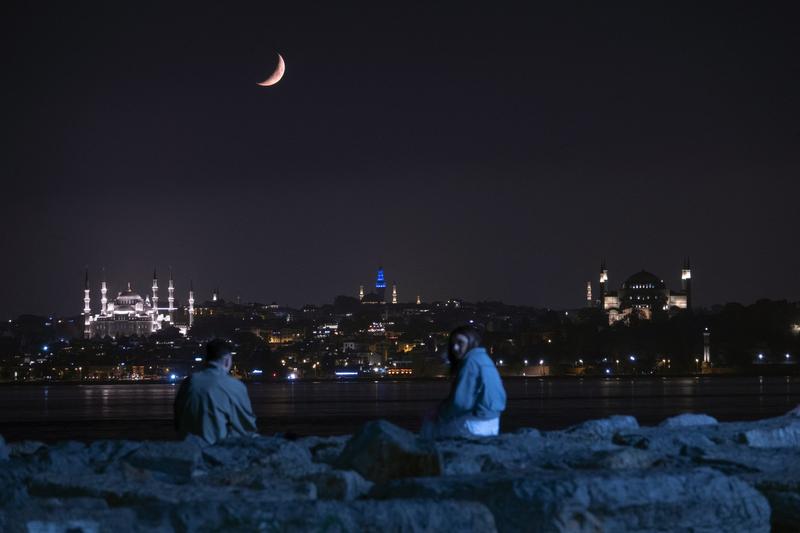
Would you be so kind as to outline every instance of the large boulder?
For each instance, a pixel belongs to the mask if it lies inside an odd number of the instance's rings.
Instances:
[[[800,422],[796,421],[792,421],[784,425],[773,427],[756,428],[747,430],[740,434],[740,441],[752,447],[763,448],[800,447]]]
[[[455,499],[482,502],[492,511],[499,531],[562,532],[593,532],[603,531],[626,532],[683,531],[769,532],[770,528],[770,508],[765,498],[747,483],[706,468],[691,470],[599,472],[573,471],[555,472],[543,471],[397,480],[376,486],[371,496],[385,499],[404,498]]]
[[[347,470],[354,470],[371,481],[380,482],[407,477],[434,476],[442,474],[442,460],[434,442],[420,439],[412,433],[383,420],[367,422],[350,440],[334,463],[335,468]]]
[[[624,415],[616,415],[603,419],[590,420],[572,427],[566,430],[567,433],[582,437],[587,437],[599,439],[607,439],[612,437],[615,433],[629,431],[638,429],[639,425],[635,417]]]
[[[165,442],[151,441],[144,444],[125,457],[124,462],[133,467],[151,472],[156,479],[172,483],[186,483],[204,472],[202,449],[195,440],[189,439],[179,442]]]
[[[713,417],[703,414],[684,413],[679,415],[668,418],[663,421],[659,424],[659,427],[670,428],[676,428],[700,426],[711,425],[715,425],[719,422]]]

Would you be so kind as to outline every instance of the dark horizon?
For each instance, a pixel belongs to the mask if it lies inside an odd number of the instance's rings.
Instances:
[[[734,4],[680,7],[673,4],[614,7],[582,4],[471,9],[456,5],[340,8],[304,5],[231,7],[193,4],[192,9],[73,5],[35,6],[15,2],[8,10],[2,43],[8,52],[3,98],[6,123],[0,172],[7,189],[1,200],[0,275],[7,283],[0,314],[10,319],[24,313],[80,314],[85,266],[89,265],[95,308],[102,266],[113,295],[128,281],[146,295],[154,264],[164,284],[171,265],[179,301],[185,301],[190,278],[199,302],[218,286],[224,298],[287,304],[323,303],[374,285],[375,268],[385,266],[387,284],[397,282],[401,301],[458,298],[567,309],[583,305],[586,280],[596,283],[601,258],[608,262],[611,289],[644,267],[678,290],[684,257],[692,257],[694,306],[773,299],[800,300],[799,181],[800,66],[794,16],[775,6]],[[273,87],[256,86],[274,67],[278,51],[286,60],[286,77]]]

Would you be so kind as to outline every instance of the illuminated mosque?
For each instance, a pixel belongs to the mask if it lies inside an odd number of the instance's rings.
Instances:
[[[682,286],[680,291],[671,290],[667,288],[664,280],[649,272],[643,270],[628,277],[617,291],[608,290],[609,276],[605,261],[601,263],[599,278],[599,289],[597,299],[592,298],[592,283],[587,281],[586,294],[587,306],[601,308],[608,315],[609,325],[622,320],[628,321],[633,314],[642,319],[651,319],[654,311],[661,311],[672,312],[691,308],[691,283],[692,277],[689,259],[687,258],[681,271],[681,280]]]
[[[129,281],[126,290],[117,293],[116,298],[109,300],[107,296],[108,290],[105,278],[100,282],[100,312],[92,315],[89,278],[87,269],[85,281],[83,314],[84,320],[84,338],[96,338],[130,336],[146,336],[169,326],[177,327],[185,335],[192,324],[194,316],[194,294],[190,283],[188,309],[178,309],[174,294],[174,285],[171,272],[168,281],[166,305],[159,305],[158,282],[156,271],[153,272],[152,296],[148,295],[144,297],[134,291]]]

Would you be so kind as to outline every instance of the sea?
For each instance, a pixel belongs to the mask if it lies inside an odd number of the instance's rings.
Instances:
[[[501,432],[527,427],[548,430],[565,428],[586,420],[616,415],[632,415],[643,425],[655,425],[668,417],[683,413],[705,413],[723,421],[758,419],[782,415],[800,404],[800,376],[690,376],[684,377],[534,378],[507,378],[504,383],[508,396],[507,409],[501,418]],[[133,382],[107,384],[35,383],[0,383],[0,433],[6,441],[37,440],[48,442],[63,440],[90,441],[100,439],[174,439],[173,402],[178,384]],[[292,436],[345,434],[352,432],[369,420],[385,419],[411,430],[418,430],[425,415],[433,411],[449,392],[450,383],[446,380],[381,380],[368,380],[249,382],[247,386],[261,433]]]

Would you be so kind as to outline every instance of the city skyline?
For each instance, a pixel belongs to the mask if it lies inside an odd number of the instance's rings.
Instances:
[[[230,296],[300,305],[352,294],[379,263],[400,286],[401,298],[491,300],[555,308],[579,307],[600,258],[608,258],[613,285],[644,268],[672,283],[683,257],[691,256],[697,273],[694,289],[697,306],[763,298],[800,300],[800,251],[794,243],[800,222],[797,148],[800,107],[793,18],[772,5],[695,6],[690,12],[668,5],[615,6],[565,5],[466,8],[462,5],[394,6],[390,15],[375,5],[358,9],[314,5],[250,6],[234,11],[215,4],[149,9],[79,5],[32,5],[20,2],[10,5],[2,44],[10,51],[2,93],[7,127],[0,171],[7,189],[0,202],[1,277],[8,281],[0,306],[0,316],[71,312],[85,264],[97,275],[105,265],[111,281],[142,283],[153,264],[173,265],[179,287],[194,279],[199,296],[218,286]],[[274,68],[278,52],[286,63],[280,84],[257,86]]]

